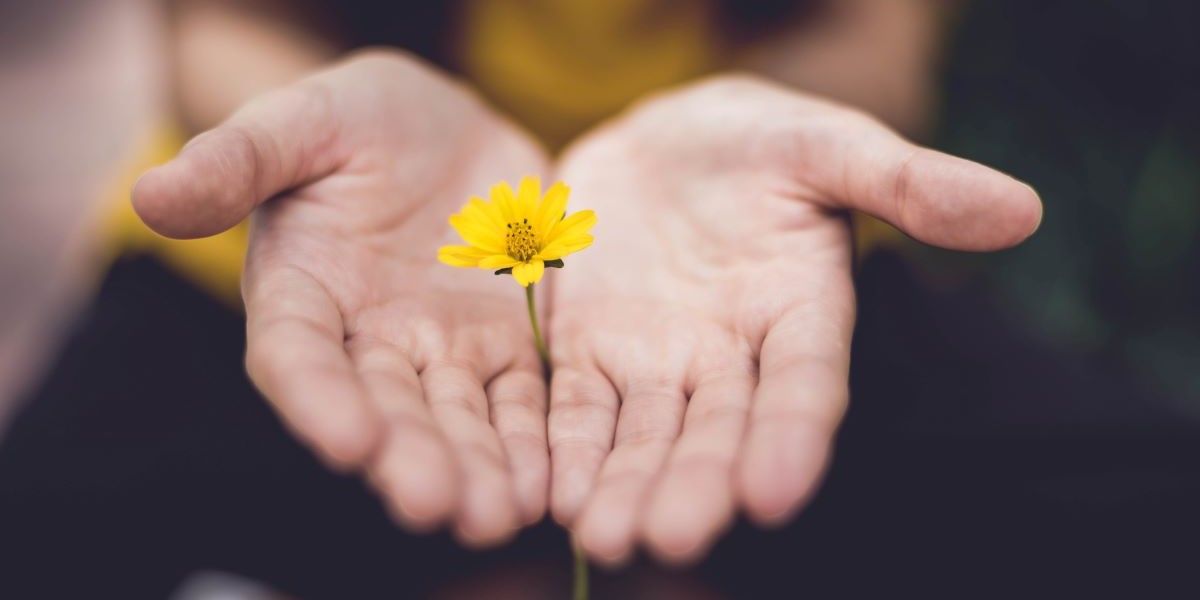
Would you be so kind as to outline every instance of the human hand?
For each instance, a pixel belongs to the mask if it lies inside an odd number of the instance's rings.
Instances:
[[[554,368],[550,401],[551,509],[556,519],[570,527],[591,558],[611,564],[625,560],[640,540],[665,561],[682,562],[700,557],[741,506],[757,523],[778,524],[792,516],[813,491],[828,460],[832,439],[846,406],[850,346],[855,310],[848,208],[871,213],[926,243],[960,250],[987,251],[1015,245],[1035,231],[1041,216],[1040,200],[1030,187],[984,166],[910,144],[864,114],[748,77],[723,77],[648,100],[567,150],[558,175],[573,186],[575,205],[597,210],[594,248],[578,256],[552,280],[550,338]]]
[[[436,264],[437,247],[454,240],[445,220],[471,193],[480,193],[497,180],[545,171],[543,152],[459,85],[398,52],[372,51],[249,103],[218,127],[193,139],[174,161],[148,172],[135,187],[132,201],[146,224],[168,237],[193,238],[221,232],[256,212],[242,285],[247,317],[247,368],[253,381],[293,430],[334,466],[366,472],[399,521],[420,530],[449,521],[467,544],[484,545],[504,541],[520,524],[538,521],[545,511],[548,469],[545,436],[545,387],[520,295],[503,278],[462,276]]]

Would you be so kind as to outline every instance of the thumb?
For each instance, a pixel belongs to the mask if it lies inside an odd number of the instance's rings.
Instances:
[[[1042,204],[1036,192],[1029,185],[984,165],[912,144],[873,119],[853,116],[843,139],[822,151],[822,159],[805,166],[805,182],[816,189],[832,204],[865,212],[884,220],[918,240],[944,248],[972,251],[990,251],[1011,247],[1023,241],[1037,229],[1042,217]]]
[[[333,171],[341,161],[334,150],[338,125],[329,94],[318,83],[306,82],[261,96],[247,104],[222,124],[193,138],[174,159],[143,174],[132,190],[133,207],[141,219],[154,231],[171,238],[195,238],[217,234],[239,223],[259,204],[277,194],[321,177]]]

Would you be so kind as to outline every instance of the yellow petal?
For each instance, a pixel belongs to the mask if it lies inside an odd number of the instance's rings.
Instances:
[[[584,249],[591,245],[593,241],[593,236],[586,234],[582,234],[571,237],[557,239],[537,253],[536,257],[546,260],[552,260],[560,258]]]
[[[513,267],[512,275],[523,287],[527,287],[540,281],[544,272],[544,264],[542,260],[533,258],[530,262],[518,264]]]
[[[536,209],[541,199],[541,187],[540,178],[536,176],[525,176],[520,181],[517,196],[517,205],[519,213],[515,215],[514,221],[520,221],[523,219],[528,219],[532,220],[535,215]]]
[[[498,254],[487,256],[478,262],[478,267],[486,269],[501,269],[515,266],[521,262],[507,255]]]
[[[490,197],[492,201],[497,207],[499,211],[501,219],[506,223],[514,222],[516,214],[516,201],[512,189],[506,181],[502,181],[492,186],[490,193]]]
[[[503,235],[484,224],[461,214],[451,215],[449,220],[450,224],[467,243],[478,248],[489,250],[491,254],[501,254],[506,252],[506,246]]]
[[[462,209],[461,213],[468,218],[488,227],[498,230],[505,229],[505,222],[497,206],[478,197],[471,197],[467,205]]]
[[[566,208],[570,190],[563,182],[555,182],[546,192],[536,212],[534,223],[540,237],[538,241],[544,245],[555,224],[562,218]]]
[[[448,246],[442,246],[438,251],[438,260],[443,263],[451,266],[460,267],[476,267],[481,260],[491,254],[481,249],[465,246],[460,246],[450,245]]]
[[[596,224],[596,217],[594,212],[590,210],[582,210],[570,215],[555,226],[547,240],[547,245],[554,243],[557,239],[571,237],[575,235],[587,234],[590,229]]]

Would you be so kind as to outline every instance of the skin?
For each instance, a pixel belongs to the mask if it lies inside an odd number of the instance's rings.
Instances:
[[[546,392],[520,292],[508,278],[446,268],[435,261],[438,246],[457,241],[445,221],[470,194],[482,192],[497,180],[544,172],[546,157],[528,138],[494,114],[464,88],[407,55],[370,50],[300,82],[252,100],[222,124],[192,140],[176,159],[143,175],[133,191],[134,208],[150,227],[169,237],[190,238],[220,233],[254,211],[254,225],[242,284],[247,316],[247,367],[252,380],[296,434],[335,467],[364,473],[400,522],[418,531],[448,523],[466,544],[481,546],[503,542],[522,524],[538,521],[545,513],[548,466],[545,436]]]
[[[559,177],[573,186],[573,206],[596,209],[595,245],[554,274],[550,331],[554,365],[549,422],[553,516],[573,529],[579,543],[594,560],[609,565],[626,561],[639,541],[665,562],[683,563],[700,558],[741,508],[759,524],[785,523],[812,494],[829,459],[831,441],[846,408],[848,371],[855,305],[847,208],[874,214],[924,242],[958,250],[985,251],[1014,246],[1035,231],[1041,217],[1041,203],[1031,187],[984,166],[912,145],[867,115],[747,76],[718,77],[647,100],[570,148],[560,164]]]
[[[133,205],[148,225],[166,236],[185,238],[214,234],[255,213],[243,285],[247,316],[247,367],[253,381],[296,433],[334,466],[365,473],[402,524],[419,531],[447,524],[469,545],[498,544],[551,508],[597,562],[620,564],[641,542],[667,562],[686,562],[702,555],[739,509],[768,526],[788,520],[812,492],[828,459],[829,445],[845,408],[854,301],[848,208],[872,213],[927,243],[962,250],[991,251],[1018,243],[1035,230],[1042,210],[1033,189],[987,167],[914,146],[862,113],[744,76],[714,78],[645,101],[568,149],[555,174],[573,187],[572,209],[594,208],[599,216],[595,244],[540,284],[555,368],[548,405],[520,291],[509,279],[437,264],[436,247],[457,241],[445,218],[496,181],[549,169],[538,148],[459,86],[405,55],[373,50],[249,103],[222,124],[193,140],[174,161],[147,173],[134,188]]]

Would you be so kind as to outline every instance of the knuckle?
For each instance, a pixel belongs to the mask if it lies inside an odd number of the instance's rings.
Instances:
[[[599,465],[610,452],[611,446],[609,438],[582,432],[565,433],[561,432],[551,432],[549,439],[549,447],[552,456],[560,467],[563,463],[562,459],[565,453],[575,460],[579,460],[584,457],[588,457],[587,463]]]
[[[481,440],[470,440],[459,443],[457,450],[466,460],[476,462],[477,466],[487,468],[493,475],[507,473],[508,466],[504,450],[494,445]],[[506,477],[503,483],[507,483]]]
[[[513,410],[519,410],[526,413],[533,412],[540,414],[542,405],[537,394],[532,389],[508,389],[494,392],[491,402],[493,409],[500,410],[508,409]]]
[[[910,200],[913,180],[915,176],[915,169],[914,164],[922,151],[915,147],[897,166],[891,178],[889,193],[894,200],[894,208],[896,225],[906,231],[910,230],[912,219],[910,214],[913,204]]]
[[[616,443],[622,446],[639,447],[657,447],[668,446],[678,438],[678,432],[671,429],[650,425],[643,424],[624,429],[616,437]]]
[[[345,64],[371,70],[410,70],[419,67],[421,60],[411,52],[398,48],[386,46],[369,46],[351,51],[344,61]]]
[[[228,185],[220,187],[221,193],[216,199],[219,203],[229,206],[241,200],[240,196],[249,190],[256,190],[256,176],[265,168],[279,161],[277,153],[265,140],[266,135],[261,126],[250,122],[228,124],[222,131],[222,138],[218,146],[219,153],[216,157],[221,173],[229,176]]]
[[[694,93],[720,96],[735,95],[765,89],[773,89],[778,86],[761,76],[748,71],[732,71],[705,77],[691,86],[690,91]]]
[[[508,446],[526,446],[532,448],[544,450],[546,446],[546,440],[543,432],[536,430],[519,430],[514,429],[507,430],[500,434],[501,441]]]
[[[691,408],[688,416],[698,422],[717,423],[728,422],[736,424],[744,423],[750,410],[749,406],[740,404],[734,405],[725,405],[713,406],[701,409]]]
[[[736,452],[721,452],[710,450],[677,459],[670,464],[670,473],[672,477],[683,478],[706,477],[716,475],[724,476],[729,474],[733,471],[736,460]]]

